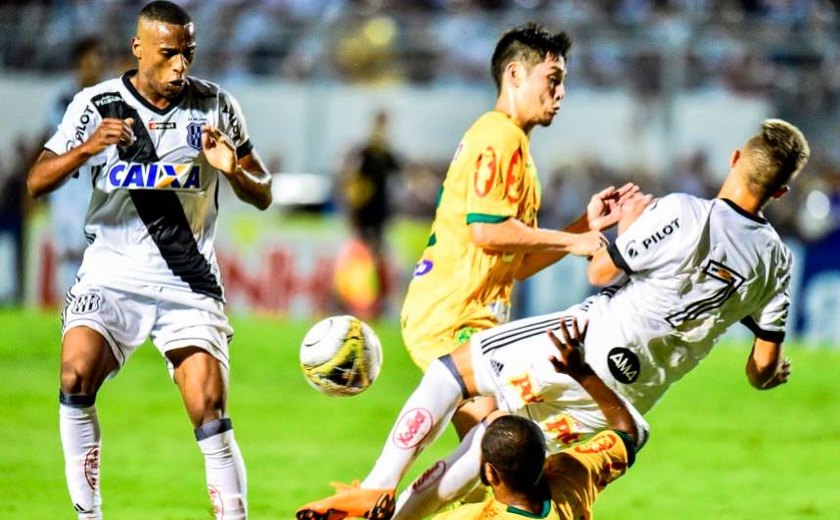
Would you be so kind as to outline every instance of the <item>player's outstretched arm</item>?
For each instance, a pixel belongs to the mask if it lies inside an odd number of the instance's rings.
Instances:
[[[746,374],[752,386],[761,390],[771,389],[787,382],[791,372],[791,359],[782,357],[782,344],[762,339],[756,338],[746,365]]]
[[[272,201],[271,186],[271,176],[254,149],[242,158],[237,157],[235,146],[228,136],[212,125],[205,125],[202,137],[202,145],[205,156],[210,165],[219,170],[228,180],[238,198],[262,210],[268,208]]]
[[[599,406],[607,421],[609,428],[627,434],[635,445],[639,445],[639,427],[624,401],[610,388],[600,378],[585,361],[581,342],[586,331],[586,324],[581,332],[576,319],[570,327],[564,324],[560,329],[562,340],[551,330],[547,331],[548,336],[557,349],[559,355],[551,357],[550,361],[557,372],[564,373],[570,376],[586,390]]]
[[[611,185],[592,196],[584,214],[563,230],[563,232],[577,234],[607,229],[618,222],[619,214],[618,207],[623,203],[639,193],[639,187],[631,182],[617,189]],[[533,251],[527,253],[520,267],[515,274],[516,280],[522,280],[532,276],[543,269],[557,262],[566,256],[569,252],[539,252]]]
[[[111,145],[128,145],[133,143],[135,138],[132,128],[134,118],[121,119],[113,118],[105,118],[88,140],[62,154],[57,154],[48,149],[44,149],[29,171],[27,179],[27,188],[29,195],[36,198],[54,191],[59,187],[75,172],[92,157],[98,154]]]

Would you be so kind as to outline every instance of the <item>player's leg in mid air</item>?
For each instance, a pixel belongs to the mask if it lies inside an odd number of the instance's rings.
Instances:
[[[101,333],[84,326],[77,326],[67,330],[62,341],[59,406],[59,420],[60,434],[65,461],[65,474],[70,497],[80,519],[101,519],[101,498],[99,480],[99,470],[101,435],[95,404],[96,394],[107,376],[119,366],[110,346]]]
[[[205,460],[206,480],[216,519],[247,519],[247,480],[244,462],[233,432],[232,422],[225,414],[226,390],[226,370],[215,357],[206,351],[195,347],[187,347],[169,351],[167,357],[174,367],[173,378],[180,389],[186,410],[193,425],[196,440]]]
[[[476,396],[468,345],[464,345],[453,353],[432,362],[418,386],[403,407],[372,470],[359,486],[339,491],[335,496],[309,503],[298,510],[297,518],[301,520],[336,520],[347,517],[360,517],[384,520],[390,518],[394,510],[394,492],[405,472],[423,448],[431,443],[442,433],[461,399]]]

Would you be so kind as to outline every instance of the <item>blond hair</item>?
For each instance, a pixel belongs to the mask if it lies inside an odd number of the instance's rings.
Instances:
[[[810,155],[810,149],[807,141],[802,132],[795,126],[781,119],[767,119],[762,123],[760,132],[749,139],[743,150],[743,156],[749,160],[746,175],[750,191],[765,201],[778,190],[788,184],[804,167]]]

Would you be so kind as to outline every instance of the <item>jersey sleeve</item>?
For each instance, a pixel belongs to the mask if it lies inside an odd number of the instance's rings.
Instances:
[[[519,202],[524,189],[526,166],[521,141],[514,133],[501,131],[492,139],[487,139],[482,143],[476,143],[479,151],[472,170],[468,170],[468,183],[466,201],[466,223],[497,223],[518,215]]]
[[[67,108],[55,132],[44,144],[44,148],[49,150],[58,155],[62,154],[78,146],[88,140],[100,123],[101,118],[98,112],[94,107],[86,91],[82,91],[74,96]]]
[[[578,512],[589,511],[597,496],[607,485],[622,476],[635,460],[635,449],[627,437],[615,431],[607,430],[599,433],[587,441],[550,456],[546,462],[544,475],[549,485],[552,498],[559,508]]]
[[[765,304],[741,321],[749,328],[757,338],[778,343],[784,342],[785,330],[790,304],[790,272],[792,261],[792,257],[788,249],[783,244],[777,262],[779,266],[774,278],[779,281],[771,290]]]
[[[670,195],[655,201],[608,247],[608,252],[615,265],[629,274],[651,270],[665,264],[677,255],[681,255],[682,251],[677,246],[685,224],[683,206],[688,202],[685,197]]]
[[[220,89],[220,122],[219,129],[231,139],[236,147],[237,157],[241,158],[251,153],[253,146],[250,142],[243,113],[237,100],[229,93]]]

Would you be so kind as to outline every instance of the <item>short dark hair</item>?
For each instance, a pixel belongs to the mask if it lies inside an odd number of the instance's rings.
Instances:
[[[491,463],[505,484],[514,491],[526,492],[534,487],[541,477],[546,456],[546,446],[541,430],[533,421],[519,416],[507,415],[499,418],[489,425],[481,442],[482,463]]]
[[[152,21],[157,21],[182,26],[191,23],[192,19],[185,9],[174,3],[164,0],[157,0],[149,3],[140,11],[139,17]]]
[[[498,89],[500,92],[504,68],[512,61],[523,61],[529,68],[542,62],[550,55],[558,58],[563,57],[565,60],[572,45],[572,40],[566,32],[551,33],[535,23],[529,23],[510,30],[501,36],[497,44],[491,60],[491,73]]]
[[[104,45],[102,40],[95,36],[86,36],[74,42],[71,51],[71,57],[75,65],[78,65],[82,58],[92,51],[104,51]]]

